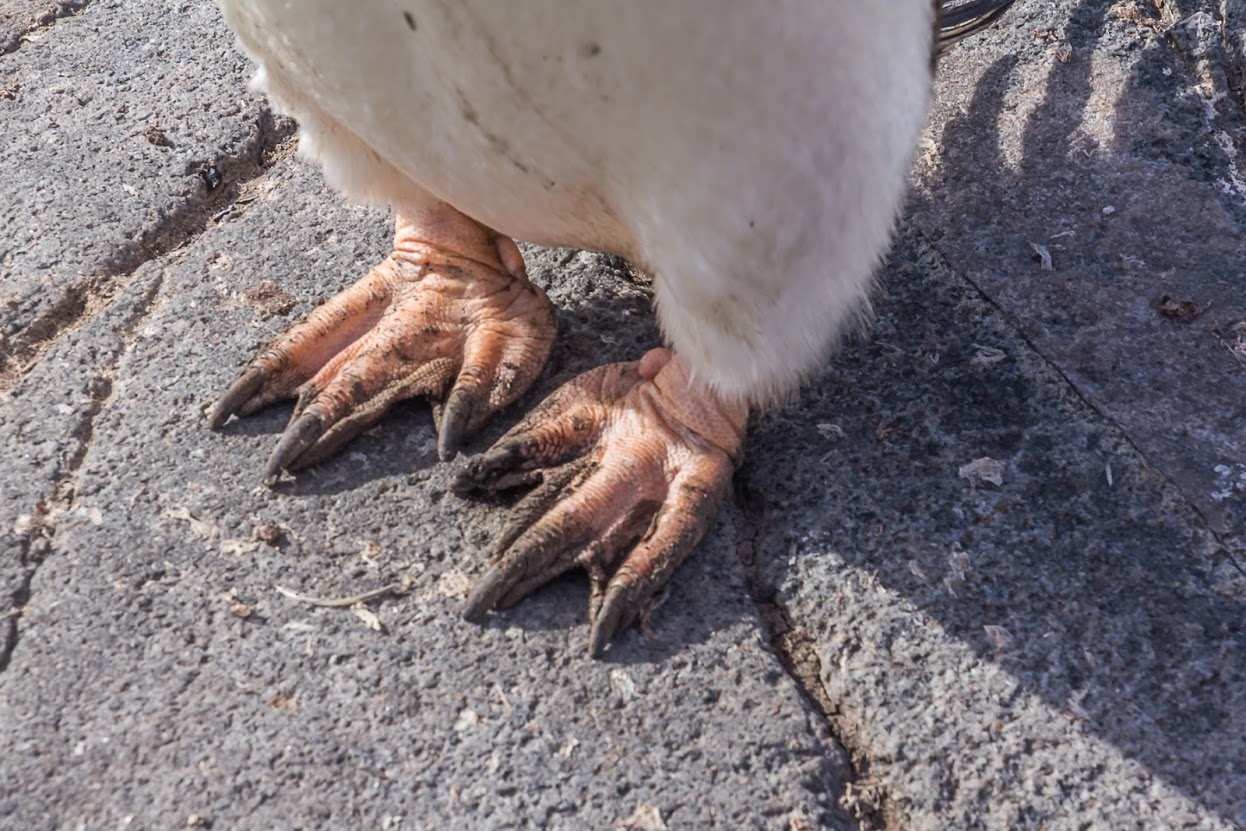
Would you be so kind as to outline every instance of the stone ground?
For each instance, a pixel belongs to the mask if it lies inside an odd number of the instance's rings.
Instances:
[[[0,760],[0,828],[686,828],[1246,828],[1246,406],[1246,6],[1242,2],[1021,0],[1002,26],[950,55],[915,169],[913,197],[880,283],[877,325],[785,406],[755,420],[734,504],[676,578],[648,633],[627,633],[600,663],[586,658],[585,579],[569,577],[481,627],[464,624],[456,611],[506,508],[446,493],[455,465],[437,464],[427,406],[406,404],[337,459],[268,491],[257,473],[289,411],[283,407],[210,433],[203,412],[256,348],[386,253],[387,217],[343,202],[291,153],[293,132],[243,88],[249,71],[210,3],[94,0],[42,4],[0,0]],[[607,256],[528,249],[529,269],[559,305],[561,340],[539,387],[474,445],[477,450],[558,383],[603,360],[634,358],[656,341],[644,281]],[[400,589],[350,609],[310,606],[276,588],[339,599],[396,583]]]

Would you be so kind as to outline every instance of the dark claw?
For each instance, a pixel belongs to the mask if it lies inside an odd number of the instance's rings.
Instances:
[[[487,614],[516,581],[519,575],[513,572],[517,571],[513,566],[509,569],[501,566],[492,567],[480,580],[463,607],[462,615],[467,621],[478,624],[482,622]]]
[[[342,447],[379,421],[383,410],[364,417],[355,416],[336,423],[306,451],[288,464],[286,469],[291,471],[319,464],[337,454]]]
[[[586,529],[565,529],[535,528],[521,539],[517,547],[506,552],[479,581],[465,605],[463,615],[467,620],[479,623],[490,610],[509,608],[533,591],[571,568],[583,544],[583,533]]]
[[[478,490],[493,492],[536,483],[542,479],[540,471],[521,471],[516,469],[524,462],[524,457],[517,442],[510,442],[494,448],[470,460],[464,469],[457,474],[451,486],[455,494],[466,495]]]
[[[595,616],[590,625],[590,637],[589,646],[590,656],[595,659],[600,658],[615,635],[628,627],[636,616],[638,610],[631,608],[633,600],[627,586],[615,583],[608,588]]]
[[[314,445],[324,433],[326,428],[317,412],[304,412],[288,426],[271,455],[264,470],[263,482],[267,485],[274,484],[282,470],[288,469],[306,450]]]
[[[210,415],[210,429],[220,429],[230,417],[240,411],[246,404],[263,386],[267,375],[259,366],[251,366],[240,376],[214,406]]]
[[[470,422],[475,405],[474,397],[465,390],[456,389],[451,392],[444,406],[439,427],[438,444],[438,453],[441,461],[450,461],[457,455],[465,432]]]

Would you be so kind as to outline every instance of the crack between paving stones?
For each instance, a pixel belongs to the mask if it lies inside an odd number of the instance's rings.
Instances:
[[[24,571],[21,582],[11,595],[8,609],[0,614],[0,624],[7,630],[0,651],[0,674],[8,669],[21,637],[19,621],[33,594],[33,582],[38,570],[52,550],[59,520],[73,510],[77,476],[91,447],[96,421],[112,399],[114,379],[120,362],[157,303],[164,278],[157,276],[136,303],[135,310],[119,323],[117,333],[124,344],[88,385],[91,401],[71,435],[77,444],[73,452],[62,464],[51,492],[35,505],[35,514],[18,544],[18,559]],[[31,363],[11,385],[0,384],[0,394],[18,382],[60,338],[88,324],[111,308],[113,299],[137,279],[139,270],[146,264],[175,254],[208,230],[219,204],[227,199],[205,199],[187,206],[172,221],[172,229],[159,230],[112,259],[116,279],[98,288],[105,295],[88,304],[44,342],[32,356]],[[265,175],[274,164],[292,151],[293,123],[286,121],[278,123],[265,110],[257,139],[239,158],[230,161],[231,168],[244,170],[244,174],[235,178],[225,196],[236,200],[241,188]]]
[[[56,474],[56,482],[48,496],[36,503],[35,514],[18,545],[18,560],[24,571],[21,582],[11,596],[8,610],[2,614],[7,631],[4,644],[0,649],[0,674],[7,670],[20,639],[19,621],[33,594],[33,582],[39,568],[52,551],[59,520],[73,510],[77,487],[76,479],[90,449],[97,417],[105,411],[113,396],[116,372],[134,337],[150,315],[163,285],[163,277],[157,276],[139,300],[133,313],[121,323],[118,332],[124,344],[113,357],[87,385],[90,403],[70,435],[76,446]]]
[[[9,341],[0,357],[0,396],[14,387],[40,362],[43,355],[63,336],[88,323],[111,307],[114,297],[130,283],[138,269],[146,263],[163,257],[193,242],[219,219],[223,208],[228,213],[248,186],[264,176],[279,161],[293,152],[296,128],[292,120],[275,118],[266,107],[259,115],[256,134],[237,154],[216,159],[216,164],[230,173],[230,179],[211,193],[203,191],[176,208],[162,222],[141,232],[134,242],[111,255],[96,273],[79,278],[50,310],[33,321]]]
[[[871,775],[871,762],[868,752],[844,729],[838,704],[831,698],[822,681],[822,667],[813,636],[779,602],[775,588],[763,580],[756,562],[756,545],[765,521],[755,499],[750,497],[747,484],[737,482],[736,502],[745,518],[735,549],[744,571],[747,590],[763,624],[766,638],[784,670],[795,683],[809,706],[819,714],[828,728],[832,740],[849,762],[851,776],[845,783],[838,803],[861,831],[882,831],[900,826],[889,819],[896,816],[881,782]]]
[[[0,644],[0,674],[8,668],[19,638],[18,619],[29,600],[33,576],[33,572],[28,567],[21,583],[11,595],[9,609],[2,615],[4,630]],[[19,546],[19,558],[24,567],[28,560],[30,545],[28,541]]]
[[[66,0],[54,7],[45,9],[42,14],[28,18],[23,28],[11,35],[8,40],[0,43],[0,57],[16,52],[27,39],[32,35],[52,27],[57,21],[80,14],[92,4],[93,0]]]

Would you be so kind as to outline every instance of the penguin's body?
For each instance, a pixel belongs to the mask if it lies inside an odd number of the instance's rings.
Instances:
[[[303,2],[294,4],[227,0],[226,16],[261,67],[260,88],[300,122],[305,151],[321,163],[331,183],[356,197],[401,205],[423,190],[505,235],[536,243],[617,252],[653,273],[662,328],[673,348],[718,388],[757,400],[789,387],[821,360],[847,323],[860,316],[874,265],[886,246],[930,90],[933,13],[929,0],[783,0],[769,3],[533,2],[504,15],[491,2]]]
[[[394,206],[399,219],[396,253],[415,245],[427,269],[427,251],[449,251],[527,284],[510,239],[620,253],[653,274],[656,309],[671,352],[652,353],[631,370],[626,395],[649,389],[659,403],[623,405],[593,386],[594,406],[656,408],[694,455],[708,448],[729,462],[737,458],[747,405],[770,401],[815,368],[846,329],[865,315],[872,272],[888,243],[930,93],[939,8],[928,0],[781,0],[724,4],[538,0],[504,13],[483,0],[333,3],[328,1],[220,0],[227,19],[260,67],[257,85],[301,124],[303,153],[321,163],[330,182],[351,196]],[[498,551],[502,583],[474,598],[473,614],[510,598],[524,577]],[[329,405],[303,402],[298,450],[323,440]],[[621,516],[590,526],[606,538],[630,521],[652,536],[665,508],[641,522]],[[305,400],[324,393],[326,358],[299,375]],[[681,468],[666,441],[656,465],[668,489]],[[599,562],[563,551],[540,572]],[[452,402],[457,393],[427,386],[406,391]],[[447,412],[440,427],[474,425],[477,417]],[[260,392],[254,406],[293,391],[288,385]],[[708,491],[721,498],[723,465],[716,463]],[[271,384],[272,368],[252,371],[250,385]],[[246,400],[231,392],[233,402],[217,411],[218,423]],[[464,384],[463,358],[444,386]],[[611,502],[629,481],[603,484]],[[606,450],[577,451],[598,467]],[[532,418],[516,429],[520,438],[540,427]],[[547,342],[528,349],[539,368]],[[472,392],[478,405],[483,394],[495,410],[501,396]],[[489,487],[489,473],[477,470],[473,481]],[[964,29],[985,15],[961,15]],[[1008,3],[976,2],[993,13]],[[630,421],[620,416],[597,419],[608,425]],[[561,411],[545,411],[545,421],[558,421]]]

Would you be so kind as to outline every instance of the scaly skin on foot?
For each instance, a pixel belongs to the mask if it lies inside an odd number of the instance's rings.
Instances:
[[[556,332],[553,308],[544,292],[528,280],[516,244],[458,215],[441,224],[416,223],[398,215],[393,253],[353,286],[322,305],[259,354],[215,406],[210,418],[215,429],[235,414],[247,416],[272,403],[298,396],[292,418],[265,468],[265,480],[271,482],[285,469],[295,469],[322,461],[376,422],[394,402],[419,395],[432,400],[442,460],[453,458],[462,440],[474,433],[493,414],[515,400],[530,386],[547,360]]]
[[[511,521],[496,544],[490,569],[476,586],[463,611],[468,620],[481,620],[490,609],[508,607],[551,579],[577,565],[587,570],[593,585],[590,601],[590,653],[599,657],[611,639],[632,624],[714,522],[718,509],[728,496],[746,425],[747,406],[725,400],[691,382],[685,363],[667,349],[653,349],[639,361],[603,366],[577,377],[556,391],[485,453],[471,460],[456,482],[457,491],[496,491],[529,484],[537,485],[513,510]]]

